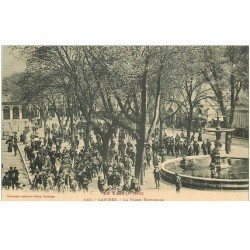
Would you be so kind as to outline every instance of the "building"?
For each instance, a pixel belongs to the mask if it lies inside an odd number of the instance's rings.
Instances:
[[[25,120],[24,121],[29,119],[29,114],[28,110],[19,103],[14,100],[13,99],[10,95],[4,94],[2,97],[2,120],[3,122],[7,120],[8,121],[17,120],[21,121]]]
[[[22,127],[24,124],[34,118],[39,119],[40,115],[39,113],[39,109],[30,105],[26,106],[28,107],[23,106],[20,102],[16,101],[11,95],[7,94],[2,94],[2,134],[3,138],[6,138],[10,133],[12,127],[13,131],[19,131],[20,126]]]

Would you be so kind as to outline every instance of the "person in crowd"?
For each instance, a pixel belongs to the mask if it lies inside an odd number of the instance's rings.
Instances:
[[[81,187],[82,185],[82,190],[85,191],[85,189],[88,193],[88,186],[90,181],[89,180],[86,176],[83,176],[82,182],[81,185],[82,183]]]
[[[205,142],[206,141],[203,141],[201,147],[202,150],[204,155],[207,155],[207,146]]]
[[[208,138],[206,142],[207,154],[210,155],[211,153],[211,148],[212,144],[210,140]]]
[[[202,134],[203,133],[199,132],[198,137],[198,142],[202,142]]]
[[[122,188],[122,192],[126,194],[128,194],[130,192],[131,188],[129,184],[129,181],[126,180],[124,183],[123,187]]]
[[[154,174],[154,178],[156,186],[156,189],[160,189],[160,185],[161,175],[160,168],[157,166],[156,166],[153,173]]]
[[[13,190],[18,188],[19,184],[18,182],[19,180],[19,172],[15,166],[14,168],[11,172],[11,186]]]
[[[6,144],[8,145],[8,152],[12,152],[13,144],[13,139],[14,138],[10,137],[6,140]]]
[[[97,181],[99,191],[102,193],[106,193],[104,192],[107,191],[108,187],[107,188],[106,180],[100,176],[98,176],[98,183]]]
[[[200,146],[197,141],[194,141],[193,146],[194,153],[195,155],[199,155],[200,151]]]
[[[5,173],[4,178],[4,182],[1,184],[5,184],[4,185],[7,189],[11,189],[10,188],[12,185],[12,179],[13,167],[9,167],[11,168]]]
[[[13,146],[14,152],[14,156],[18,155],[17,154],[18,147],[17,143],[14,143]]]
[[[131,181],[130,187],[130,191],[135,192],[140,192],[141,188],[139,182],[137,178],[134,177],[136,176],[132,176]]]
[[[191,140],[192,143],[195,139],[195,133],[193,133],[190,140]]]
[[[193,152],[193,148],[190,144],[187,151],[187,156],[192,156],[194,151]]]

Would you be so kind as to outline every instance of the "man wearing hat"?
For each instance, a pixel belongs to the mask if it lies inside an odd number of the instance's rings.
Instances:
[[[130,191],[130,187],[129,182],[127,179],[124,183],[123,188],[122,186],[122,190],[124,193],[128,193]]]
[[[82,180],[82,186],[83,192],[85,189],[88,193],[88,188],[89,182],[88,178],[87,178],[84,176]]]
[[[11,180],[13,171],[13,167],[9,167],[11,168],[6,172],[6,180],[7,188],[9,189],[11,186]]]
[[[159,189],[160,187],[160,183],[161,175],[160,168],[157,166],[156,166],[153,173],[154,175],[155,182],[156,186],[156,189]]]
[[[106,183],[105,179],[100,176],[98,176],[98,183],[97,181],[99,191],[102,193],[105,192],[105,191],[106,187],[105,189]]]
[[[12,189],[16,188],[17,190],[19,177],[19,172],[16,168],[15,166],[11,174],[11,181]]]
[[[135,192],[139,192],[140,191],[140,187],[139,182],[135,176],[133,175],[131,180],[130,189],[131,191]]]

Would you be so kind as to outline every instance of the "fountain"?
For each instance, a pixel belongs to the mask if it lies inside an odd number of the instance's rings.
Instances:
[[[224,118],[226,116],[219,116],[219,112],[217,110],[217,114],[216,118],[217,120],[217,124],[216,128],[214,128],[206,129],[206,132],[215,132],[216,135],[215,146],[211,153],[211,162],[210,166],[211,172],[211,178],[215,178],[217,177],[218,179],[225,178],[227,175],[230,168],[228,162],[224,160],[226,159],[221,157],[222,153],[222,149],[221,136],[223,132],[232,132],[233,130],[234,129],[222,128],[221,129],[220,122],[220,118]]]
[[[190,188],[205,189],[221,189],[244,190],[249,190],[249,184],[248,173],[249,169],[248,162],[248,157],[234,157],[223,153],[222,148],[222,143],[221,141],[222,133],[227,132],[232,132],[234,129],[221,128],[220,123],[220,118],[224,118],[217,113],[217,124],[216,128],[212,128],[206,129],[206,132],[214,132],[216,136],[216,139],[214,143],[214,147],[210,155],[189,156],[182,158],[181,157],[168,160],[162,163],[161,168],[162,178],[168,182],[175,183],[175,173],[178,173],[182,180],[182,185]]]

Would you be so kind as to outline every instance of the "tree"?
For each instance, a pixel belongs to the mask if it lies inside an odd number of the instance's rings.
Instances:
[[[225,117],[225,121],[224,123],[227,128],[231,128],[233,123],[235,110],[239,102],[239,97],[241,92],[248,89],[248,75],[249,63],[248,65],[249,50],[248,46],[208,46],[203,48],[203,66],[202,73],[207,84],[209,84],[214,93],[215,99],[222,113]],[[229,153],[230,151],[230,141],[231,133],[227,132],[226,135],[226,152]]]
[[[142,172],[144,167],[144,154],[145,144],[148,140],[158,119],[161,95],[161,78],[165,64],[166,56],[161,54],[167,49],[163,47],[134,46],[132,47],[124,47],[89,47],[85,52],[88,63],[98,88],[105,112],[114,123],[125,129],[135,137],[136,141],[136,151],[135,176],[143,182]],[[154,117],[149,129],[147,127],[148,103],[149,85],[153,85],[157,86],[155,96]]]
[[[237,107],[239,99],[239,95],[242,90],[248,89],[248,54],[249,54],[247,46],[234,46],[214,47],[210,46],[203,49],[204,53],[204,67],[202,71],[204,77],[206,81],[211,87],[214,93],[217,102],[224,116],[226,116],[225,123],[227,127],[231,127],[233,122],[235,108]]]
[[[199,47],[190,46],[192,47],[183,47],[179,48],[179,53],[175,60],[176,67],[172,72],[172,80],[174,87],[174,93],[172,99],[181,109],[186,115],[187,119],[187,142],[190,143],[190,138],[192,127],[192,123],[194,115],[195,109],[198,108],[202,100],[206,98],[212,97],[209,86],[204,85],[203,79],[200,70],[200,62],[199,58],[201,52]]]

